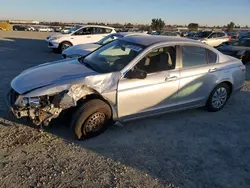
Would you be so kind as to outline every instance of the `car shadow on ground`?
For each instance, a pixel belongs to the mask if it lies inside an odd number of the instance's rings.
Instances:
[[[69,129],[69,125],[59,121],[50,127],[44,130],[64,139],[67,142],[74,143],[84,148],[131,167],[148,174],[164,183],[171,182],[176,185],[194,187],[225,187],[226,185],[234,187],[246,187],[250,184],[250,179],[248,175],[250,168],[249,162],[250,158],[250,148],[249,144],[250,140],[249,136],[250,130],[248,119],[249,113],[250,101],[245,101],[245,99],[250,97],[250,92],[242,91],[231,99],[227,105],[222,111],[215,113],[208,113],[202,108],[167,114],[151,118],[125,123],[123,127],[111,126],[104,134],[86,141],[78,141],[73,139]],[[24,121],[23,124],[28,125]]]

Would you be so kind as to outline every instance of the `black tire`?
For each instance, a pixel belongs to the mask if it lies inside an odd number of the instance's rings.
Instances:
[[[60,52],[61,52],[66,49],[65,46],[69,46],[67,48],[72,46],[73,45],[69,42],[65,41],[66,42],[62,42],[59,46],[59,48]]]
[[[74,137],[75,137],[80,140],[81,139],[88,139],[99,135],[105,131],[110,123],[112,122],[112,117],[111,119],[112,114],[111,110],[108,104],[103,101],[99,99],[95,99],[88,101],[81,106],[76,112],[73,118],[72,117],[71,127]],[[95,130],[96,126],[98,126],[99,127]],[[95,126],[93,127],[90,126]]]
[[[52,48],[52,51],[57,54],[61,53],[60,52],[60,49],[58,48]]]
[[[231,93],[229,85],[225,83],[222,83],[218,85],[214,88],[209,97],[206,104],[206,107],[209,112],[216,112],[221,110],[222,109],[223,109],[227,102],[229,98]],[[215,95],[216,91],[220,90],[221,88],[224,91],[226,91],[226,97],[224,97],[220,100],[219,100],[221,103],[221,107],[219,104],[216,108],[215,105],[213,103],[213,96]],[[225,98],[225,102],[224,100]]]

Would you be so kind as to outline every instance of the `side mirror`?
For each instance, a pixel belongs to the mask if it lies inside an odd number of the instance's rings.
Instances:
[[[129,79],[145,79],[147,76],[147,72],[139,69],[138,68],[134,68],[134,69],[129,71],[126,75],[125,77]]]

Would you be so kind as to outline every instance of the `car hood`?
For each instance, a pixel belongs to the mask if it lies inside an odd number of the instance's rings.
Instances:
[[[54,34],[47,37],[47,39],[54,37],[64,37],[68,35],[69,37],[70,35],[71,34],[67,34],[57,33],[58,34]]]
[[[90,75],[94,75],[99,74],[88,68],[79,62],[78,59],[68,59],[66,60],[61,60],[59,61],[42,64],[31,68],[24,71],[14,79],[11,83],[11,87],[20,94],[22,94],[35,89],[46,86],[64,81],[73,79],[82,78]]]
[[[88,54],[101,46],[101,45],[94,43],[90,43],[88,44],[82,44],[73,46],[63,51],[62,54],[66,54],[65,55],[70,57],[75,56],[84,56],[88,55]]]

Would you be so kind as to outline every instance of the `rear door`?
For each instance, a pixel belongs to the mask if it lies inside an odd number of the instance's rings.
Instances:
[[[218,32],[217,34],[217,38],[218,40],[216,42],[216,46],[219,46],[220,44],[229,40],[228,36],[224,33],[222,32]]]
[[[180,86],[178,94],[178,101],[180,106],[185,107],[198,106],[205,103],[209,95],[212,90],[216,85],[219,77],[220,65],[216,63],[218,58],[217,54],[205,48],[197,46],[187,45],[182,45],[181,48],[181,54],[182,52],[181,58],[180,81]]]
[[[208,45],[213,46],[217,46],[218,41],[216,40],[218,40],[217,35],[217,33],[212,33],[208,38],[207,43]]]

